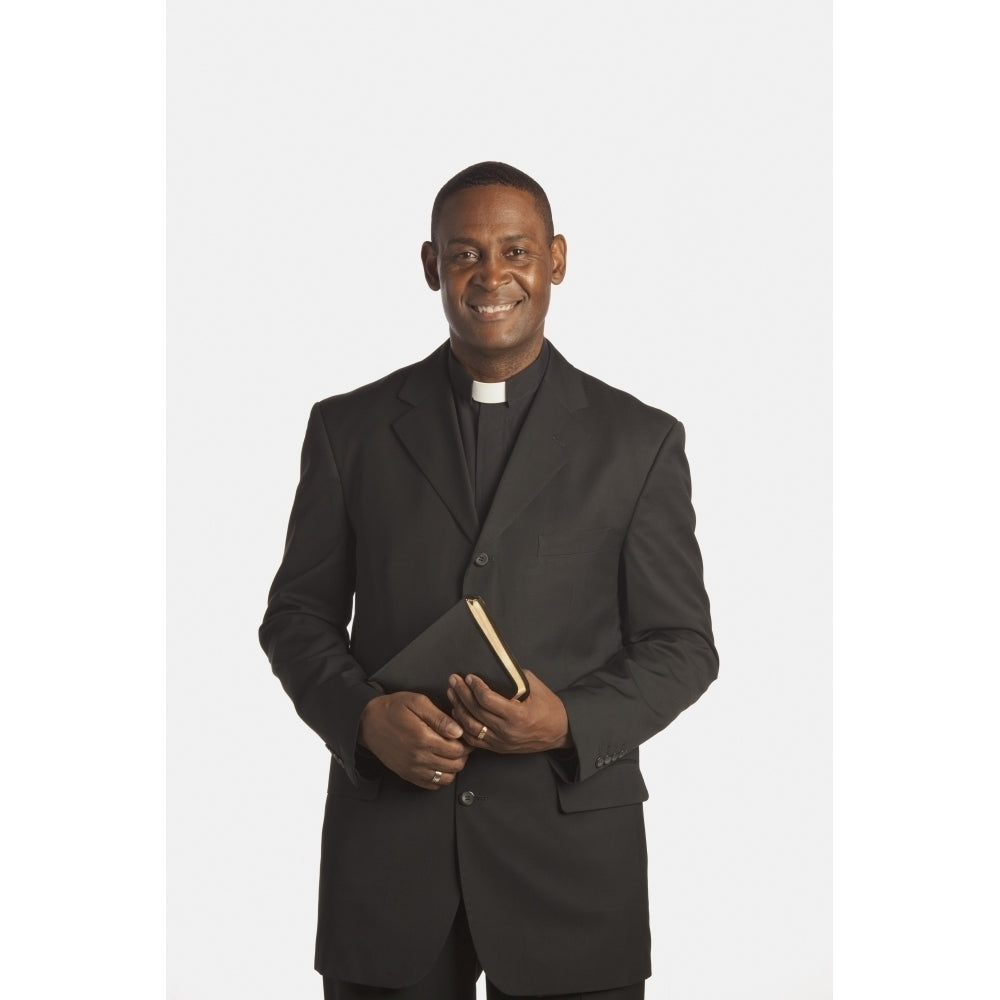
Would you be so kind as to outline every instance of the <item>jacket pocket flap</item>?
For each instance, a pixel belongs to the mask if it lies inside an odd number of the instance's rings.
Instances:
[[[559,807],[562,812],[569,813],[607,808],[640,803],[648,800],[648,792],[638,764],[632,761],[622,761],[610,766],[605,770],[581,782],[558,782]]]

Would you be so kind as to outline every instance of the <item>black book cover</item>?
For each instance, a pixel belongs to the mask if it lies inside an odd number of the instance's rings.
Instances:
[[[521,700],[528,695],[527,681],[502,640],[481,599],[477,597],[464,597],[368,678],[370,683],[385,692],[414,691],[424,694],[445,712],[451,710],[446,695],[449,675],[456,673],[463,677],[471,673],[481,678],[494,690],[508,698]]]

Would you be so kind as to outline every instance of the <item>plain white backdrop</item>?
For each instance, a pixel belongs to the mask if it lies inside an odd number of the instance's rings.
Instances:
[[[280,196],[273,184],[237,214],[223,195],[252,166],[248,94],[263,95],[263,123],[278,129],[268,94],[295,73],[274,54],[320,44],[325,17],[356,42],[323,109],[382,106],[386,120],[341,136],[352,150],[389,143],[412,123],[423,138],[395,159],[412,166],[442,151],[429,186],[478,155],[515,155],[517,136],[545,132],[521,162],[549,187],[576,257],[553,310],[553,337],[578,364],[588,328],[557,331],[568,309],[613,301],[662,338],[689,383],[720,401],[737,471],[748,424],[771,405],[766,392],[741,394],[721,348],[709,368],[679,364],[710,337],[742,364],[756,345],[761,367],[780,366],[809,254],[826,269],[823,194],[794,247],[781,245],[793,214],[809,209],[798,184],[826,176],[792,167],[826,125],[796,110],[826,89],[829,11],[779,4],[666,6],[659,22],[625,3],[599,21],[584,3],[531,9],[474,13],[450,5],[400,39],[400,10],[381,5],[354,26],[322,8],[286,6],[269,39],[261,38],[259,5],[170,4],[171,427],[193,458],[171,447],[170,894],[165,900],[164,341],[164,5],[54,2],[7,9],[0,38],[5,183],[0,188],[1,445],[3,450],[4,685],[0,705],[2,995],[14,997],[317,997],[309,964],[316,841],[299,804],[316,801],[316,746],[288,715],[250,638],[264,600],[260,581],[235,579],[246,557],[269,579],[278,553],[307,397],[334,390],[333,364],[308,385],[320,347],[333,353],[332,328],[272,321],[276,337],[317,333],[285,379],[260,368],[267,412],[290,393],[269,467],[243,475],[242,426],[217,459],[235,477],[189,482],[209,464],[186,422],[219,423],[254,343],[235,336],[228,313],[268,278],[203,289],[229,270],[254,214]],[[981,0],[924,8],[892,0],[836,0],[835,366],[835,965],[838,994],[851,1000],[997,996],[1000,813],[995,808],[998,688],[994,631],[997,604],[996,343],[1000,152],[995,127],[995,8]],[[688,422],[703,543],[724,661],[721,682],[645,755],[662,756],[647,817],[664,847],[654,876],[655,998],[760,996],[815,997],[818,989],[790,982],[807,965],[828,996],[824,776],[799,780],[827,747],[825,702],[804,688],[805,659],[789,651],[810,588],[822,607],[827,576],[819,538],[737,501],[748,487],[715,459],[725,445],[678,378],[657,381],[654,397]],[[582,226],[608,207],[607,190],[595,191],[578,223],[564,217],[578,180],[614,158],[664,180],[661,191],[713,204],[694,176],[677,192],[669,174],[710,130],[727,85],[722,148],[737,161],[706,159],[718,193],[742,186],[781,209],[764,219],[752,199],[720,201],[713,249],[747,251],[701,298],[707,312],[731,293],[735,275],[777,271],[776,348],[738,339],[758,321],[768,285],[731,322],[691,339],[677,321],[685,302],[650,299],[649,290],[581,286]],[[781,576],[747,551],[763,529],[792,546],[816,541],[819,557],[771,555],[818,574],[787,586],[776,609],[755,588]],[[647,273],[674,244],[640,215],[627,230]],[[804,477],[755,438],[783,515],[786,493]],[[252,537],[241,549],[194,506],[217,515],[221,489]],[[363,63],[385,70],[384,45],[410,74],[392,101]],[[344,308],[332,267],[310,309]],[[747,156],[768,150],[779,180],[768,188]],[[606,377],[634,387],[646,372],[640,358]],[[205,400],[191,375],[228,364]],[[643,91],[653,67],[685,88]],[[551,178],[542,153],[579,154]],[[192,311],[192,265],[206,265],[198,310]],[[246,514],[259,491],[275,492],[270,513]],[[617,173],[619,198],[634,198],[635,175]],[[602,245],[603,262],[624,260],[630,248]],[[279,826],[270,796],[290,811],[287,837]],[[170,988],[165,973],[165,902],[169,903]],[[649,138],[654,132],[677,153],[671,165]],[[310,194],[315,206],[335,188],[327,177]],[[377,343],[351,364],[376,367]],[[302,87],[285,112],[317,99]],[[218,585],[186,594],[214,569]],[[801,411],[820,415],[824,390]],[[252,151],[278,150],[262,133]],[[217,259],[198,251],[210,234]],[[665,264],[655,281],[678,279]]]
[[[575,365],[683,419],[722,671],[705,698],[644,748],[654,952],[650,999],[823,1000],[831,995],[831,686],[830,35],[824,3],[700,0],[669,5],[542,3],[520,10],[455,5],[201,2],[170,5],[168,112],[168,997],[172,1000],[305,998],[321,996],[321,981],[311,969],[321,821],[329,754],[298,719],[257,645],[256,632],[282,548],[309,406],[427,355],[447,337],[439,300],[423,283],[418,257],[435,191],[453,172],[482,159],[505,159],[544,185],[569,248],[568,280],[554,291],[546,334]]]

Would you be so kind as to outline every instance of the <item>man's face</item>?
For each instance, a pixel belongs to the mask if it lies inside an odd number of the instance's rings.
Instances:
[[[537,354],[542,341],[551,285],[563,281],[567,247],[562,235],[550,240],[532,194],[502,185],[467,188],[451,196],[442,206],[435,240],[423,245],[422,256],[426,281],[432,290],[440,290],[454,350],[458,357],[489,358]]]

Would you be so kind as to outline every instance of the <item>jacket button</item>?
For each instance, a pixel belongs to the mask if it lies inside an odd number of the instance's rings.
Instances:
[[[475,565],[481,567],[486,565],[489,561],[489,555],[485,552],[481,552],[475,557],[474,561]]]
[[[474,792],[468,790],[463,792],[462,792],[459,798],[460,803],[465,806],[471,806],[474,802],[476,797]]]

